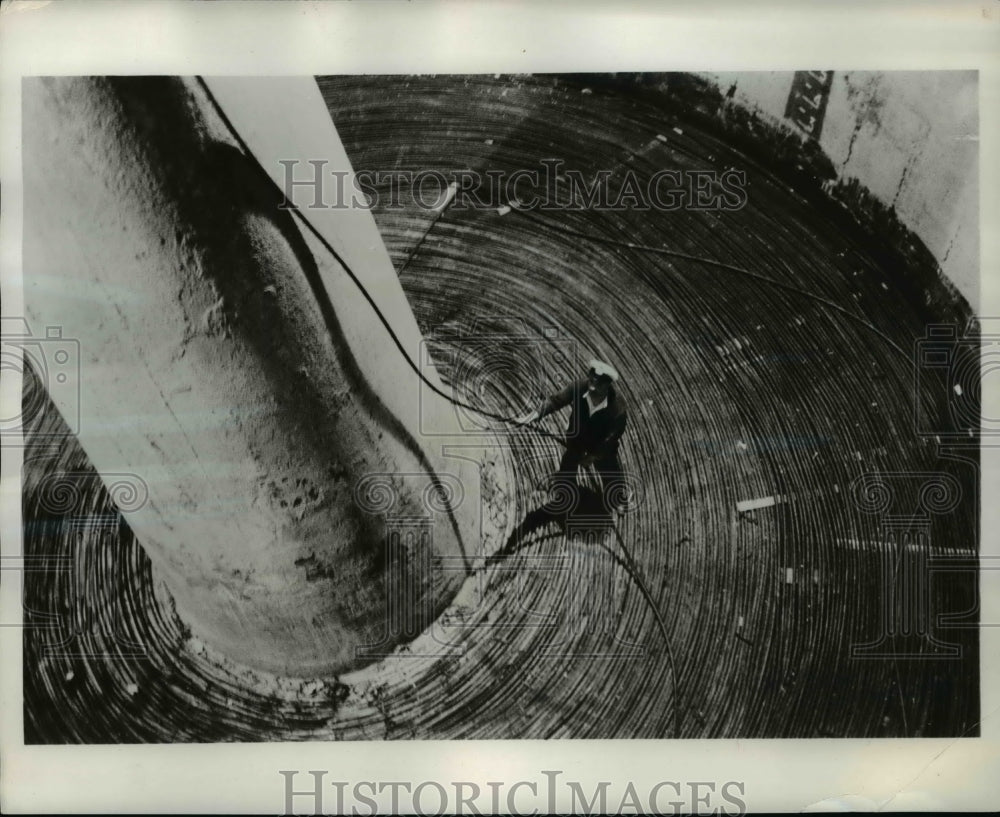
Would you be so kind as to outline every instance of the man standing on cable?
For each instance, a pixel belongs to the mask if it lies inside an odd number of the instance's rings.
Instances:
[[[589,370],[586,378],[573,383],[543,402],[539,409],[522,419],[521,423],[531,423],[568,406],[571,411],[565,442],[566,448],[554,480],[570,490],[576,490],[577,468],[593,465],[601,478],[605,510],[623,513],[626,505],[626,486],[619,456],[619,441],[626,428],[627,412],[624,400],[615,387],[620,375],[610,364],[594,359],[589,361]]]

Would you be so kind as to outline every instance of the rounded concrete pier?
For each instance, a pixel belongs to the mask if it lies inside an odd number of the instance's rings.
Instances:
[[[423,630],[458,590],[480,545],[479,476],[474,462],[441,457],[454,411],[419,383],[357,292],[330,293],[323,282],[343,271],[313,238],[309,245],[278,189],[238,142],[199,81],[170,78],[48,78],[27,81],[24,97],[25,181],[24,297],[33,327],[59,327],[63,338],[79,344],[79,377],[73,388],[44,384],[99,473],[133,474],[148,498],[128,519],[185,624],[227,658],[261,669],[303,675],[361,666]],[[421,336],[397,281],[369,268],[354,271],[379,292],[379,305],[416,358]],[[349,213],[336,240],[346,247],[368,238],[355,229],[358,213]],[[337,138],[313,82],[317,108],[299,113],[319,116]],[[369,259],[381,252],[391,273],[384,247],[368,242],[361,249]],[[439,434],[421,438],[421,419]],[[291,134],[304,121],[280,123]]]

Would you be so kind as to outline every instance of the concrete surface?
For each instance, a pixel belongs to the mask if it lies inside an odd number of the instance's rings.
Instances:
[[[979,204],[978,79],[975,71],[901,71],[889,72],[835,71],[820,142],[842,178],[856,178],[884,203],[894,207],[901,220],[923,240],[946,274],[978,313],[979,303]],[[710,74],[724,92],[735,83],[737,100],[776,119],[783,119],[786,101],[792,82],[793,72],[731,72]]]
[[[478,462],[446,460],[441,452],[447,437],[420,438],[420,411],[438,431],[459,431],[452,409],[430,393],[417,402],[416,380],[353,285],[312,235],[304,238],[290,213],[276,210],[276,190],[236,145],[196,81],[161,78],[45,78],[25,83],[25,302],[34,326],[60,326],[64,337],[79,342],[79,394],[49,383],[51,396],[65,418],[79,410],[77,437],[99,473],[132,473],[147,486],[148,499],[129,519],[186,627],[221,653],[248,666],[294,674],[341,670],[377,660],[356,653],[365,644],[393,645],[417,636],[458,591],[483,541]],[[369,213],[360,216],[323,227],[352,257],[411,351],[422,340]],[[304,128],[332,148],[340,145],[311,78],[292,81],[267,105],[256,82],[258,111],[283,131],[288,155],[317,156],[288,135]],[[297,111],[295,122],[272,115],[285,103]],[[424,520],[410,532],[397,520]],[[342,149],[331,159],[349,171]]]

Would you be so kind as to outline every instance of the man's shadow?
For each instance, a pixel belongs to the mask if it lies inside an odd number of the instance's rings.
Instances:
[[[564,533],[570,528],[575,532],[586,532],[600,537],[614,528],[614,514],[607,508],[603,494],[589,487],[573,483],[561,485],[542,506],[529,512],[511,534],[503,546],[487,558],[484,566],[488,567],[509,558],[538,540],[531,538],[531,534],[553,524],[558,526],[559,532]]]

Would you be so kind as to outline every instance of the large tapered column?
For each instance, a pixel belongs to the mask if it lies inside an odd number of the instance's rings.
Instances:
[[[25,303],[36,335],[53,325],[79,344],[80,393],[49,388],[98,472],[135,474],[148,485],[148,501],[128,519],[183,618],[195,634],[232,659],[259,668],[298,674],[337,671],[364,664],[428,624],[454,595],[482,541],[478,470],[474,461],[444,455],[446,445],[462,438],[451,408],[424,390],[339,264],[280,204],[281,193],[239,145],[198,81],[170,78],[45,78],[24,81]],[[257,86],[261,116],[243,125],[266,150],[287,148],[286,159],[318,159],[320,150],[343,171],[350,168],[311,78]],[[319,228],[371,290],[414,359],[420,359],[420,335],[368,212],[321,214]],[[229,79],[218,86],[219,98],[255,92]]]

